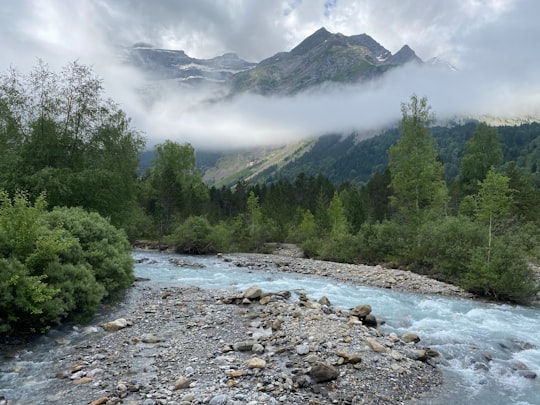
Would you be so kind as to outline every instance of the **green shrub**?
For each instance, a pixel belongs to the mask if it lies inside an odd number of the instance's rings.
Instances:
[[[364,223],[361,227],[357,235],[357,260],[363,262],[373,264],[379,263],[384,261],[393,260],[404,250],[406,239],[403,228],[396,222],[387,220],[380,223]]]
[[[535,285],[533,272],[527,263],[521,250],[506,240],[496,239],[493,243],[489,262],[488,258],[487,247],[478,248],[474,250],[468,271],[462,282],[463,287],[476,294],[500,300],[508,300],[520,303],[528,303],[537,291]]]
[[[47,303],[58,296],[59,290],[53,288],[43,281],[46,276],[30,276],[27,267],[15,258],[0,258],[0,333],[6,333],[15,330],[34,331],[43,329],[51,323],[58,322],[61,317],[62,310],[56,307],[46,308]]]
[[[196,254],[216,253],[216,248],[213,244],[212,238],[213,230],[211,225],[205,217],[199,216],[190,216],[179,226],[174,230],[173,234],[166,238],[166,242],[175,246],[175,250],[179,253]]]
[[[432,269],[432,272],[440,278],[452,282],[459,282],[466,272],[471,260],[472,252],[475,248],[487,245],[487,242],[484,227],[466,217],[460,216],[456,217],[444,217],[435,222],[430,222],[423,224],[419,232],[421,244],[418,258],[425,265]]]
[[[55,208],[55,209],[46,215],[46,219],[50,227],[59,227],[66,230],[74,237],[78,239],[81,248],[80,252],[69,252],[79,254],[81,257],[65,257],[71,264],[88,264],[94,273],[96,281],[104,287],[108,295],[114,295],[131,285],[134,279],[133,272],[133,261],[130,251],[130,245],[124,232],[116,228],[97,213],[89,213],[80,208],[62,208]]]

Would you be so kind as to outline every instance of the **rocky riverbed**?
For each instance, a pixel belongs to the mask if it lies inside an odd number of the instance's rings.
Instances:
[[[341,263],[304,259],[302,251],[293,245],[284,244],[274,246],[274,254],[244,254],[232,256],[231,260],[239,266],[257,269],[264,269],[275,266],[281,271],[327,277],[353,284],[392,289],[415,293],[471,298],[475,296],[458,287],[413,272],[396,269],[386,268],[379,265],[375,266]]]
[[[373,314],[368,302],[359,302],[357,308],[337,309],[324,297],[310,297],[299,291],[263,291],[255,287],[236,295],[224,290],[204,290],[195,288],[159,287],[147,281],[137,281],[124,300],[111,312],[105,322],[79,329],[80,334],[89,336],[81,344],[58,338],[56,352],[66,352],[55,366],[59,390],[33,403],[82,404],[168,404],[254,405],[259,404],[395,404],[410,403],[431,393],[441,382],[441,375],[437,368],[438,353],[422,345],[422,339],[413,333],[402,336],[382,333],[377,327],[377,313]],[[461,289],[412,273],[403,271],[302,259],[294,247],[282,246],[272,255],[244,254],[223,256],[223,260],[258,271],[271,269],[330,277],[351,283],[423,293],[468,297]],[[1,404],[18,404],[8,398],[0,399]]]
[[[375,327],[376,319],[367,302],[348,310],[335,309],[324,297],[316,301],[302,293],[289,299],[289,292],[265,292],[255,287],[235,296],[223,291],[211,291],[194,288],[154,288],[144,282],[137,282],[121,310],[114,314],[115,319],[87,331],[100,336],[80,346],[59,364],[56,377],[64,381],[63,389],[46,399],[51,403],[76,404],[239,404],[400,404],[420,397],[440,384],[441,377],[435,366],[438,353],[423,347],[415,334],[385,336]],[[58,342],[66,346],[70,342]]]

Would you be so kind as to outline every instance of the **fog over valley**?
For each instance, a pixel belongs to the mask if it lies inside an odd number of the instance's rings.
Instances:
[[[149,146],[170,139],[179,142],[189,142],[197,148],[220,148],[280,144],[329,133],[347,133],[355,130],[368,133],[396,124],[401,116],[400,107],[413,93],[427,97],[437,118],[442,121],[463,117],[489,117],[508,121],[534,119],[540,117],[540,78],[537,73],[539,53],[535,41],[540,35],[540,28],[535,21],[540,5],[532,0],[455,0],[443,2],[419,1],[405,4],[399,1],[297,1],[269,2],[235,1],[159,2],[132,1],[84,0],[77,2],[57,0],[46,2],[25,0],[6,4],[1,15],[2,72],[12,66],[26,73],[40,58],[56,70],[74,60],[93,66],[96,74],[103,78],[107,94],[121,105],[137,128],[145,133]],[[126,63],[126,53],[135,43],[144,42],[157,48],[183,50],[192,58],[209,59],[232,51],[248,62],[259,62],[280,52],[288,52],[322,26],[332,33],[341,33],[348,36],[366,33],[394,54],[404,45],[409,45],[426,64],[400,66],[373,80],[359,84],[325,83],[291,95],[260,95],[244,93],[228,98],[223,87],[179,87],[173,80],[151,80],[139,69]],[[434,57],[443,62],[435,65],[428,62]]]

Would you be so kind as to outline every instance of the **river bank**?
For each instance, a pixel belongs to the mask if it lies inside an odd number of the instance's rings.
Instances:
[[[234,294],[229,291],[162,286],[148,281],[137,281],[127,294],[124,300],[96,322],[62,335],[57,333],[41,338],[42,343],[48,339],[51,368],[41,384],[52,388],[23,395],[21,390],[1,391],[0,404],[74,404],[186,405],[191,404],[231,405],[284,404],[406,404],[424,397],[441,385],[441,373],[437,370],[438,352],[422,346],[421,338],[413,333],[401,336],[394,333],[385,336],[376,326],[378,314],[371,314],[370,302],[359,302],[357,307],[350,309],[336,308],[323,297],[310,297],[300,292],[252,290]],[[297,271],[299,266],[315,275],[324,268],[316,261],[289,261],[288,268],[279,260],[290,256],[241,254],[222,257],[237,266],[263,270],[279,261],[279,270]],[[19,372],[28,349],[12,350],[7,358],[15,359],[11,373]]]
[[[421,346],[416,336],[384,335],[373,326],[364,325],[368,309],[339,310],[301,295],[295,300],[286,300],[287,292],[272,293],[254,290],[239,295],[193,288],[154,287],[143,281],[134,286],[121,311],[115,313],[113,323],[105,323],[86,332],[97,334],[88,342],[73,348],[74,352],[59,361],[56,377],[63,388],[54,394],[33,403],[84,404],[213,404],[392,404],[399,404],[419,398],[441,384],[441,375],[434,366],[437,353]],[[70,345],[70,341],[59,341],[56,350],[62,350]]]
[[[428,294],[466,298],[474,298],[475,296],[456,286],[446,283],[409,271],[386,268],[379,265],[375,266],[330,262],[303,258],[303,254],[301,250],[293,245],[285,244],[275,246],[272,254],[238,254],[227,256],[240,266],[244,266],[256,269],[262,269],[275,266],[281,271],[327,277],[348,283],[422,294]]]

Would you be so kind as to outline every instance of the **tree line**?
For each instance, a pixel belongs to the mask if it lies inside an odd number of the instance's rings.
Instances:
[[[430,131],[433,115],[426,99],[415,96],[402,105],[401,136],[388,150],[388,168],[373,175],[366,184],[332,183],[324,175],[310,176],[300,173],[293,181],[278,179],[270,183],[250,184],[240,180],[234,187],[207,187],[196,166],[194,147],[170,141],[157,145],[155,157],[144,174],[138,171],[138,160],[146,143],[117,104],[104,97],[103,85],[88,66],[72,63],[56,74],[41,62],[26,76],[12,69],[0,77],[0,190],[0,310],[7,315],[0,319],[0,331],[42,329],[61,320],[90,315],[102,300],[124,289],[132,280],[133,265],[129,258],[129,240],[154,239],[169,244],[179,252],[202,254],[221,251],[265,251],[268,242],[291,242],[300,245],[308,257],[347,262],[381,264],[420,272],[461,286],[480,295],[526,303],[537,291],[529,263],[539,259],[539,191],[528,173],[512,162],[503,165],[498,130],[480,122],[465,147],[457,176],[451,181],[446,180],[436,142]]]

